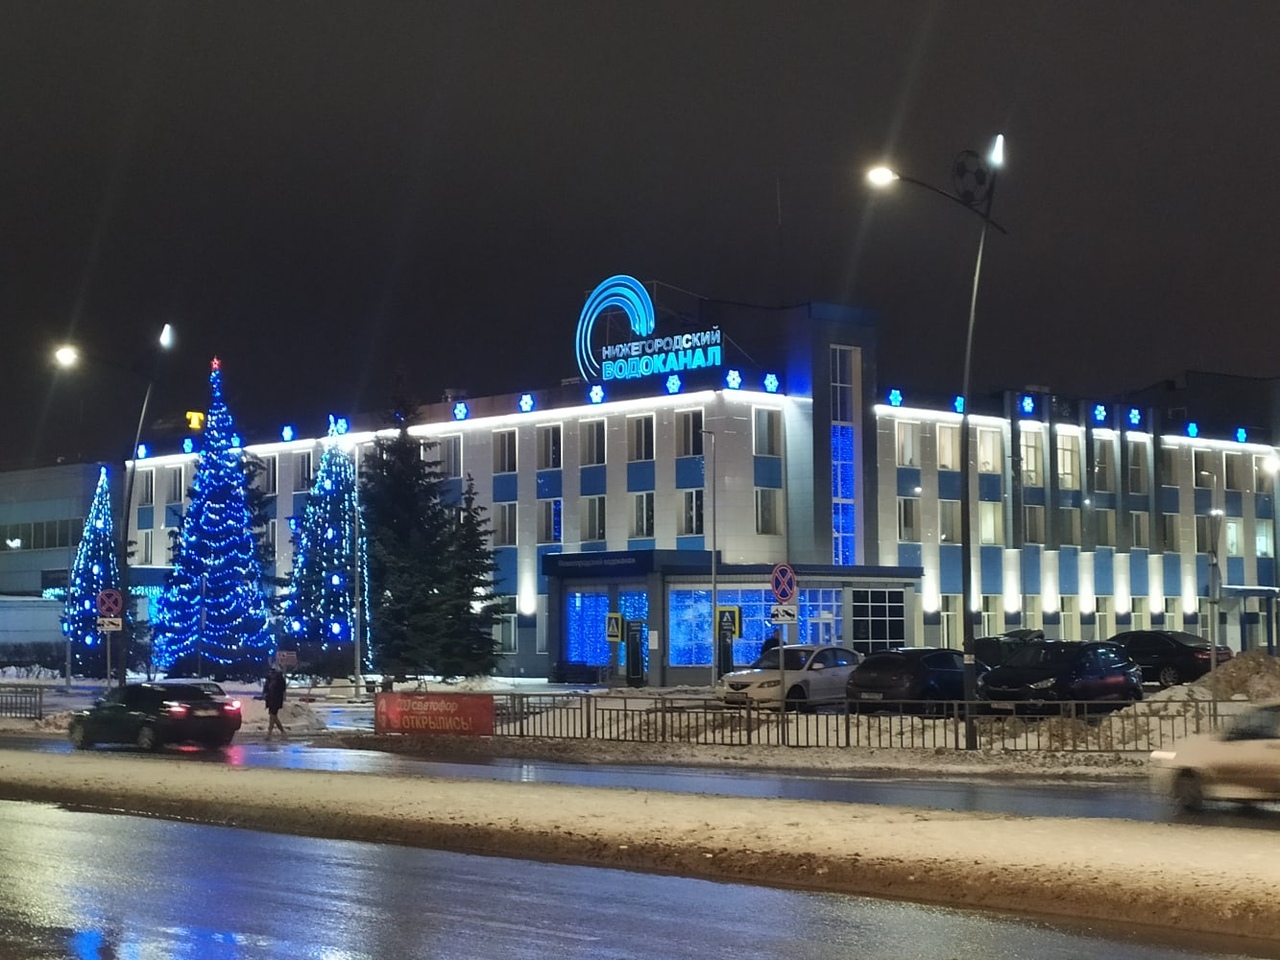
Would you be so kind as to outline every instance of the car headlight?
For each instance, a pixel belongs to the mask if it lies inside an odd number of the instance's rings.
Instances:
[[[774,679],[776,680],[770,680],[762,681],[757,684],[757,688],[762,689],[779,687],[782,681]]]
[[[1051,688],[1055,682],[1055,678],[1050,678],[1039,681],[1029,684],[1029,688],[1039,690]]]
[[[1172,762],[1177,756],[1176,751],[1157,750],[1152,752],[1151,759],[1154,762]]]

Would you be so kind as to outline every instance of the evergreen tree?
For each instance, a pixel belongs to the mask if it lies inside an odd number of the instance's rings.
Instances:
[[[461,503],[456,509],[447,552],[449,559],[444,593],[448,612],[447,631],[435,664],[436,673],[445,678],[489,675],[496,666],[499,658],[493,630],[498,621],[501,603],[494,593],[493,578],[497,568],[490,545],[491,531],[483,508],[477,505],[473,479],[468,475]]]
[[[246,481],[246,503],[250,516],[250,525],[255,545],[255,553],[261,573],[260,582],[268,613],[268,628],[274,638],[278,637],[280,623],[290,581],[288,576],[271,575],[277,559],[276,547],[268,535],[269,524],[275,519],[277,496],[276,491],[268,489],[266,481],[267,465],[263,459],[246,451],[243,458]]]
[[[193,656],[199,670],[211,667],[220,675],[261,675],[272,640],[266,629],[266,610],[246,494],[246,478],[232,416],[222,397],[220,362],[215,357],[210,375],[211,395],[204,437],[174,567],[157,605],[156,662],[167,669],[180,660],[187,664]]]
[[[354,461],[340,439],[344,429],[331,416],[329,433],[296,537],[291,585],[284,606],[285,634],[298,643],[318,646],[320,660],[332,661],[327,654],[343,646],[349,650],[357,635],[368,633],[357,624],[357,600],[366,590],[361,580],[363,551],[359,542],[357,485]]]
[[[72,671],[80,676],[106,676],[105,635],[97,629],[97,596],[104,589],[119,589],[121,585],[113,527],[107,469],[102,467],[71,571],[61,622],[63,634],[71,641]]]

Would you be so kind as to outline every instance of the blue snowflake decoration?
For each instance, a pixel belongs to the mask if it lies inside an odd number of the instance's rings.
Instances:
[[[529,393],[523,393],[518,401],[518,405],[521,412],[528,413],[532,411],[535,405],[533,396]]]
[[[665,385],[668,394],[673,394],[678,393],[681,387],[681,382],[679,376],[675,374],[673,374],[668,377]]]
[[[735,390],[740,389],[742,382],[742,378],[740,372],[735,369],[730,369],[726,375],[725,382],[729,389]]]
[[[241,436],[237,433],[232,433],[230,440],[230,445],[232,449],[239,449],[242,445]]]
[[[295,433],[293,427],[289,425],[285,425],[281,431],[281,437],[284,442],[291,442],[294,438]]]
[[[1095,423],[1106,423],[1108,412],[1104,404],[1096,404],[1092,414]]]
[[[1197,422],[1191,422],[1187,424],[1186,431],[1188,436],[1192,438],[1197,438],[1199,434],[1199,428]]]
[[[604,396],[604,392],[603,387],[598,384],[591,386],[589,393],[589,399],[592,404],[599,404],[603,402]]]
[[[765,376],[763,381],[766,392],[771,393],[776,393],[780,385],[779,379],[774,373],[770,373]]]
[[[149,455],[149,451],[147,445],[144,443],[140,443],[137,448],[136,453],[137,459],[146,459]]]
[[[1024,415],[1034,415],[1035,411],[1035,396],[1028,394],[1023,394],[1020,399],[1020,409]]]
[[[192,438],[188,437],[183,439],[182,449],[185,454],[190,454],[194,452],[194,443]]]
[[[1141,425],[1141,411],[1135,407],[1129,409],[1128,418],[1130,425],[1136,427]]]
[[[465,420],[469,415],[469,408],[465,402],[460,401],[454,404],[453,413],[454,419],[458,421]]]
[[[887,398],[889,404],[893,407],[901,407],[903,400],[902,394],[899,389],[895,388],[889,391]]]
[[[965,413],[965,397],[957,395],[954,399],[953,403],[953,407],[956,413],[961,414]]]
[[[1247,442],[1247,432],[1245,428],[1239,427],[1236,431],[1236,442],[1243,443]]]

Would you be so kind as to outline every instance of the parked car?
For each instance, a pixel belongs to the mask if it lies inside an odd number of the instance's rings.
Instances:
[[[1020,702],[1073,701],[1131,702],[1142,698],[1141,671],[1119,645],[1113,643],[1052,640],[1028,641],[1005,661],[978,679],[978,698],[989,701],[995,709],[1012,709]]]
[[[1003,664],[1012,653],[1031,640],[1044,640],[1044,634],[1042,630],[1030,628],[1019,628],[997,636],[976,638],[974,642],[976,658],[988,666],[993,667]]]
[[[1173,750],[1157,750],[1152,752],[1153,776],[1160,790],[1168,795],[1183,809],[1193,811],[1201,808],[1205,800],[1226,800],[1248,803],[1280,800],[1280,701],[1255,705],[1237,716],[1221,731],[1189,737],[1178,741]]]
[[[787,687],[786,702],[788,709],[803,709],[819,703],[839,703],[845,699],[845,689],[850,674],[861,658],[856,651],[832,645],[801,644],[774,648],[763,653],[749,668],[724,674],[715,687],[715,696],[727,705],[745,705],[778,708],[783,700],[781,686],[784,675]],[[784,672],[779,672],[780,661]]]
[[[1141,667],[1144,680],[1157,683],[1163,688],[1195,680],[1210,670],[1209,642],[1194,634],[1169,630],[1143,630],[1122,633],[1111,638],[1111,642],[1120,644],[1134,661]],[[1220,665],[1232,659],[1232,652],[1228,647],[1219,645],[1217,649],[1217,664]]]
[[[195,685],[174,683],[137,683],[114,688],[91,708],[73,713],[69,726],[69,739],[76,748],[87,748],[99,743],[134,744],[143,750],[154,750],[165,744],[193,742],[211,749],[229,745],[242,723],[241,707],[237,701],[216,698]]]
[[[850,711],[867,711],[886,706],[895,710],[921,710],[926,713],[942,713],[945,709],[945,703],[964,700],[964,656],[959,650],[918,647],[897,649],[868,655],[851,673],[845,690]],[[986,664],[978,663],[975,670],[979,674],[987,673]]]
[[[238,708],[239,701],[230,696],[217,682],[209,680],[192,678],[167,678],[151,681],[157,684],[166,686],[181,685],[194,686],[218,700],[228,702],[235,702]]]

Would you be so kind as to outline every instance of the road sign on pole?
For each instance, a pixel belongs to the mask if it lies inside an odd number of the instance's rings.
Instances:
[[[619,613],[607,613],[606,637],[607,641],[613,643],[621,642],[623,634],[623,616]]]
[[[734,606],[722,606],[717,608],[717,639],[731,641],[739,636],[741,631],[740,622],[740,607]]]
[[[101,616],[97,618],[97,629],[104,632],[118,632],[123,630],[123,618],[117,617],[109,617]]]
[[[781,604],[787,604],[794,600],[797,592],[796,576],[791,566],[785,563],[774,565],[771,576],[771,586],[775,599]]]
[[[777,626],[788,624],[794,624],[798,623],[798,606],[795,604],[778,604],[771,607],[770,621]]]
[[[98,614],[103,617],[119,617],[123,610],[123,596],[119,590],[108,588],[99,592],[96,597],[96,605]]]

